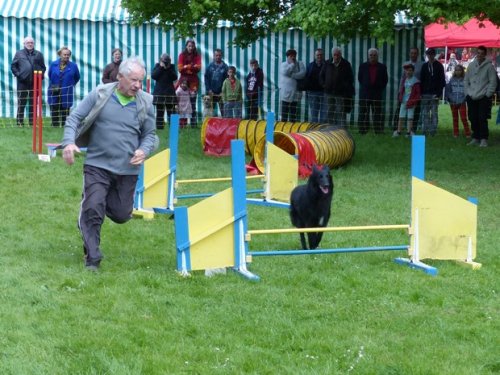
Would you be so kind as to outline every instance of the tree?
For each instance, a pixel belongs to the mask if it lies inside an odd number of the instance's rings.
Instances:
[[[395,14],[402,13],[416,24],[427,24],[437,21],[445,23],[450,22],[463,23],[475,16],[480,20],[487,19],[500,26],[500,0],[494,0],[486,3],[481,1],[470,1],[459,4],[455,1],[435,0],[282,0],[226,0],[222,1],[206,0],[123,0],[121,5],[131,13],[132,23],[155,22],[162,28],[169,29],[174,25],[177,37],[194,36],[195,25],[202,25],[202,30],[215,29],[219,20],[224,20],[232,22],[237,32],[233,43],[240,46],[246,46],[271,32],[287,30],[289,28],[300,28],[308,35],[314,38],[321,38],[329,34],[334,35],[340,42],[347,42],[357,35],[375,37],[389,42],[394,34]]]

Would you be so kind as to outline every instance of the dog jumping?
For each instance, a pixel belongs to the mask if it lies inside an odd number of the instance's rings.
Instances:
[[[331,204],[334,186],[329,167],[325,165],[321,166],[314,165],[310,176],[306,184],[300,185],[294,188],[291,193],[290,202],[290,216],[292,224],[298,228],[326,227],[330,218],[331,210]],[[323,232],[307,232],[309,248],[312,250],[318,247],[322,238]],[[302,247],[305,251],[308,249],[305,238],[304,233],[300,232],[300,238]]]

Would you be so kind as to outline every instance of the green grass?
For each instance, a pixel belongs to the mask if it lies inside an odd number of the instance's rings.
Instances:
[[[490,148],[467,147],[465,138],[452,139],[448,107],[441,107],[440,131],[436,137],[427,139],[426,179],[462,197],[473,196],[479,199],[477,261],[484,265],[476,272],[452,262],[428,261],[440,270],[437,278],[394,264],[393,258],[402,254],[394,252],[287,257],[255,258],[249,268],[262,277],[261,282],[250,282],[233,273],[208,279],[198,272],[185,279],[176,274],[173,221],[163,215],[150,222],[136,219],[122,226],[106,221],[102,230],[103,265],[98,273],[87,272],[83,266],[81,240],[75,224],[81,195],[82,157],[70,168],[58,156],[49,163],[39,162],[31,153],[31,129],[0,128],[1,179],[0,264],[0,373],[5,374],[457,374],[489,374],[500,373],[498,271],[500,164],[500,127],[491,124]],[[397,224],[409,222],[410,200],[410,141],[383,136],[354,134],[357,152],[350,164],[333,172],[336,190],[333,201],[331,225]],[[229,175],[229,159],[205,157],[201,151],[198,130],[184,130],[180,135],[179,179]],[[408,243],[406,235],[399,231],[325,234],[322,247],[400,244]],[[286,210],[250,206],[249,228],[290,227]],[[298,235],[255,236],[251,249],[291,249],[300,247]],[[54,142],[61,138],[62,130],[47,128],[43,139]],[[163,147],[167,146],[167,130],[160,132]]]

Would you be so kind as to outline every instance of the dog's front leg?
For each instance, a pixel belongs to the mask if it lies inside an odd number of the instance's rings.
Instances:
[[[309,247],[311,250],[316,249],[319,243],[320,239],[319,234],[320,236],[320,233],[316,233],[310,232],[309,234],[308,232],[308,237]]]
[[[307,250],[308,249],[307,246],[304,233],[302,232],[300,232],[300,237],[302,248],[303,250]]]
[[[323,232],[317,232],[315,237],[315,244],[314,248],[316,248],[320,245],[321,239],[322,241]],[[312,249],[312,246],[311,247]]]

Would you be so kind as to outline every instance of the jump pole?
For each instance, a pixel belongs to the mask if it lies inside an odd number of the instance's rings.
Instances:
[[[145,166],[142,167],[136,188],[136,193],[134,206],[136,215],[144,217],[151,218],[154,213],[165,214],[172,214],[178,199],[191,199],[206,198],[215,194],[213,193],[205,193],[178,195],[174,194],[177,188],[180,184],[195,184],[215,182],[228,182],[232,181],[232,177],[223,177],[177,180],[178,146],[179,115],[175,114],[171,116],[169,136],[169,160],[167,161],[168,167],[168,171],[158,171],[158,178],[154,179],[153,183],[157,183],[162,178],[169,174],[166,182],[167,188],[165,202],[165,206],[145,208],[143,203],[146,191],[152,183],[145,181]],[[258,179],[263,180],[264,187],[260,189],[246,190],[246,194],[262,194],[264,198],[247,198],[247,203],[252,204],[288,208],[289,204],[285,202],[274,200],[270,198],[271,186],[270,180],[271,174],[268,157],[267,146],[266,147],[266,175],[245,176],[246,181]],[[266,132],[265,136],[267,141],[272,143],[273,138],[275,117],[273,111],[267,114]]]
[[[204,193],[194,194],[176,195],[175,191],[179,184],[221,182],[230,182],[232,177],[205,178],[195,179],[186,179],[180,180],[176,179],[177,174],[179,134],[179,115],[173,114],[171,117],[171,125],[169,135],[170,161],[169,159],[170,172],[168,177],[167,188],[167,207],[157,207],[153,208],[155,213],[166,214],[171,214],[174,212],[175,204],[178,199],[183,199],[204,198],[212,196],[214,193]],[[246,176],[246,180],[258,179],[262,179],[264,175],[258,175],[254,176]],[[250,191],[249,193],[259,193],[263,191],[262,189]]]
[[[248,224],[247,213],[244,199],[246,186],[241,176],[242,164],[244,161],[244,155],[243,144],[238,143],[242,141],[231,141],[233,183],[233,193],[235,216],[238,216],[241,224],[234,226],[235,236],[235,244],[234,249],[236,262],[234,268],[238,272],[245,276],[248,271],[246,267],[246,262],[251,260],[253,256],[270,256],[303,255],[341,253],[367,252],[374,251],[395,251],[408,250],[408,245],[369,247],[345,248],[305,250],[249,251],[249,242],[252,235],[287,233],[312,232],[319,231],[324,232],[366,230],[388,230],[392,229],[403,230],[409,230],[409,225],[386,225],[339,227],[321,228],[306,228],[302,229],[298,228],[280,229],[247,230]],[[249,273],[256,279],[256,275]]]
[[[421,228],[422,224],[420,214],[419,207],[415,205],[415,210],[411,212],[411,225],[387,225],[365,226],[336,227],[326,228],[313,228],[269,229],[250,231],[246,234],[246,241],[250,241],[252,235],[263,234],[314,232],[352,231],[359,230],[380,230],[403,229],[407,230],[410,235],[411,245],[403,245],[372,247],[344,248],[331,249],[299,250],[257,251],[250,252],[247,245],[246,250],[250,260],[254,256],[302,255],[313,254],[342,253],[380,251],[407,250],[411,248],[413,252],[409,258],[396,258],[394,261],[398,264],[409,266],[410,268],[419,269],[430,275],[436,276],[438,272],[437,268],[433,267],[422,262],[420,257],[421,249],[420,239],[433,234],[426,233],[421,238]],[[425,172],[425,136],[412,136],[411,169],[412,181],[416,179],[424,182]],[[478,269],[481,264],[473,262],[473,254],[472,237],[475,241],[475,229],[473,234],[467,235],[461,234],[453,234],[453,241],[463,237],[468,241],[466,254],[463,259],[434,257],[434,251],[438,254],[441,250],[432,248],[433,253],[431,259],[455,259],[470,266],[474,269]],[[449,240],[450,234],[443,230],[440,234],[444,240]],[[413,189],[413,181],[412,183],[412,205],[413,207],[416,192]],[[424,207],[428,210],[435,209],[429,201]],[[446,199],[453,194],[447,193]],[[474,199],[469,199],[474,205]],[[461,204],[457,200],[457,204]]]
[[[270,180],[267,146],[265,151],[266,167],[265,175],[245,176],[245,180],[260,179],[264,180],[264,188],[260,189],[254,189],[245,191],[247,195],[254,194],[263,194],[264,198],[263,199],[255,198],[246,198],[248,204],[270,206],[284,208],[288,208],[290,204],[274,200],[269,198],[271,189]],[[231,181],[233,177],[222,177],[218,178],[212,178],[190,179],[176,180],[172,186],[174,190],[180,184],[218,182]],[[265,135],[266,139],[266,143],[273,143],[274,135],[274,130],[275,116],[274,112],[268,112],[266,120],[266,130]],[[175,196],[173,200],[181,199],[204,198],[212,196],[214,193],[200,193],[196,194],[187,194]]]

